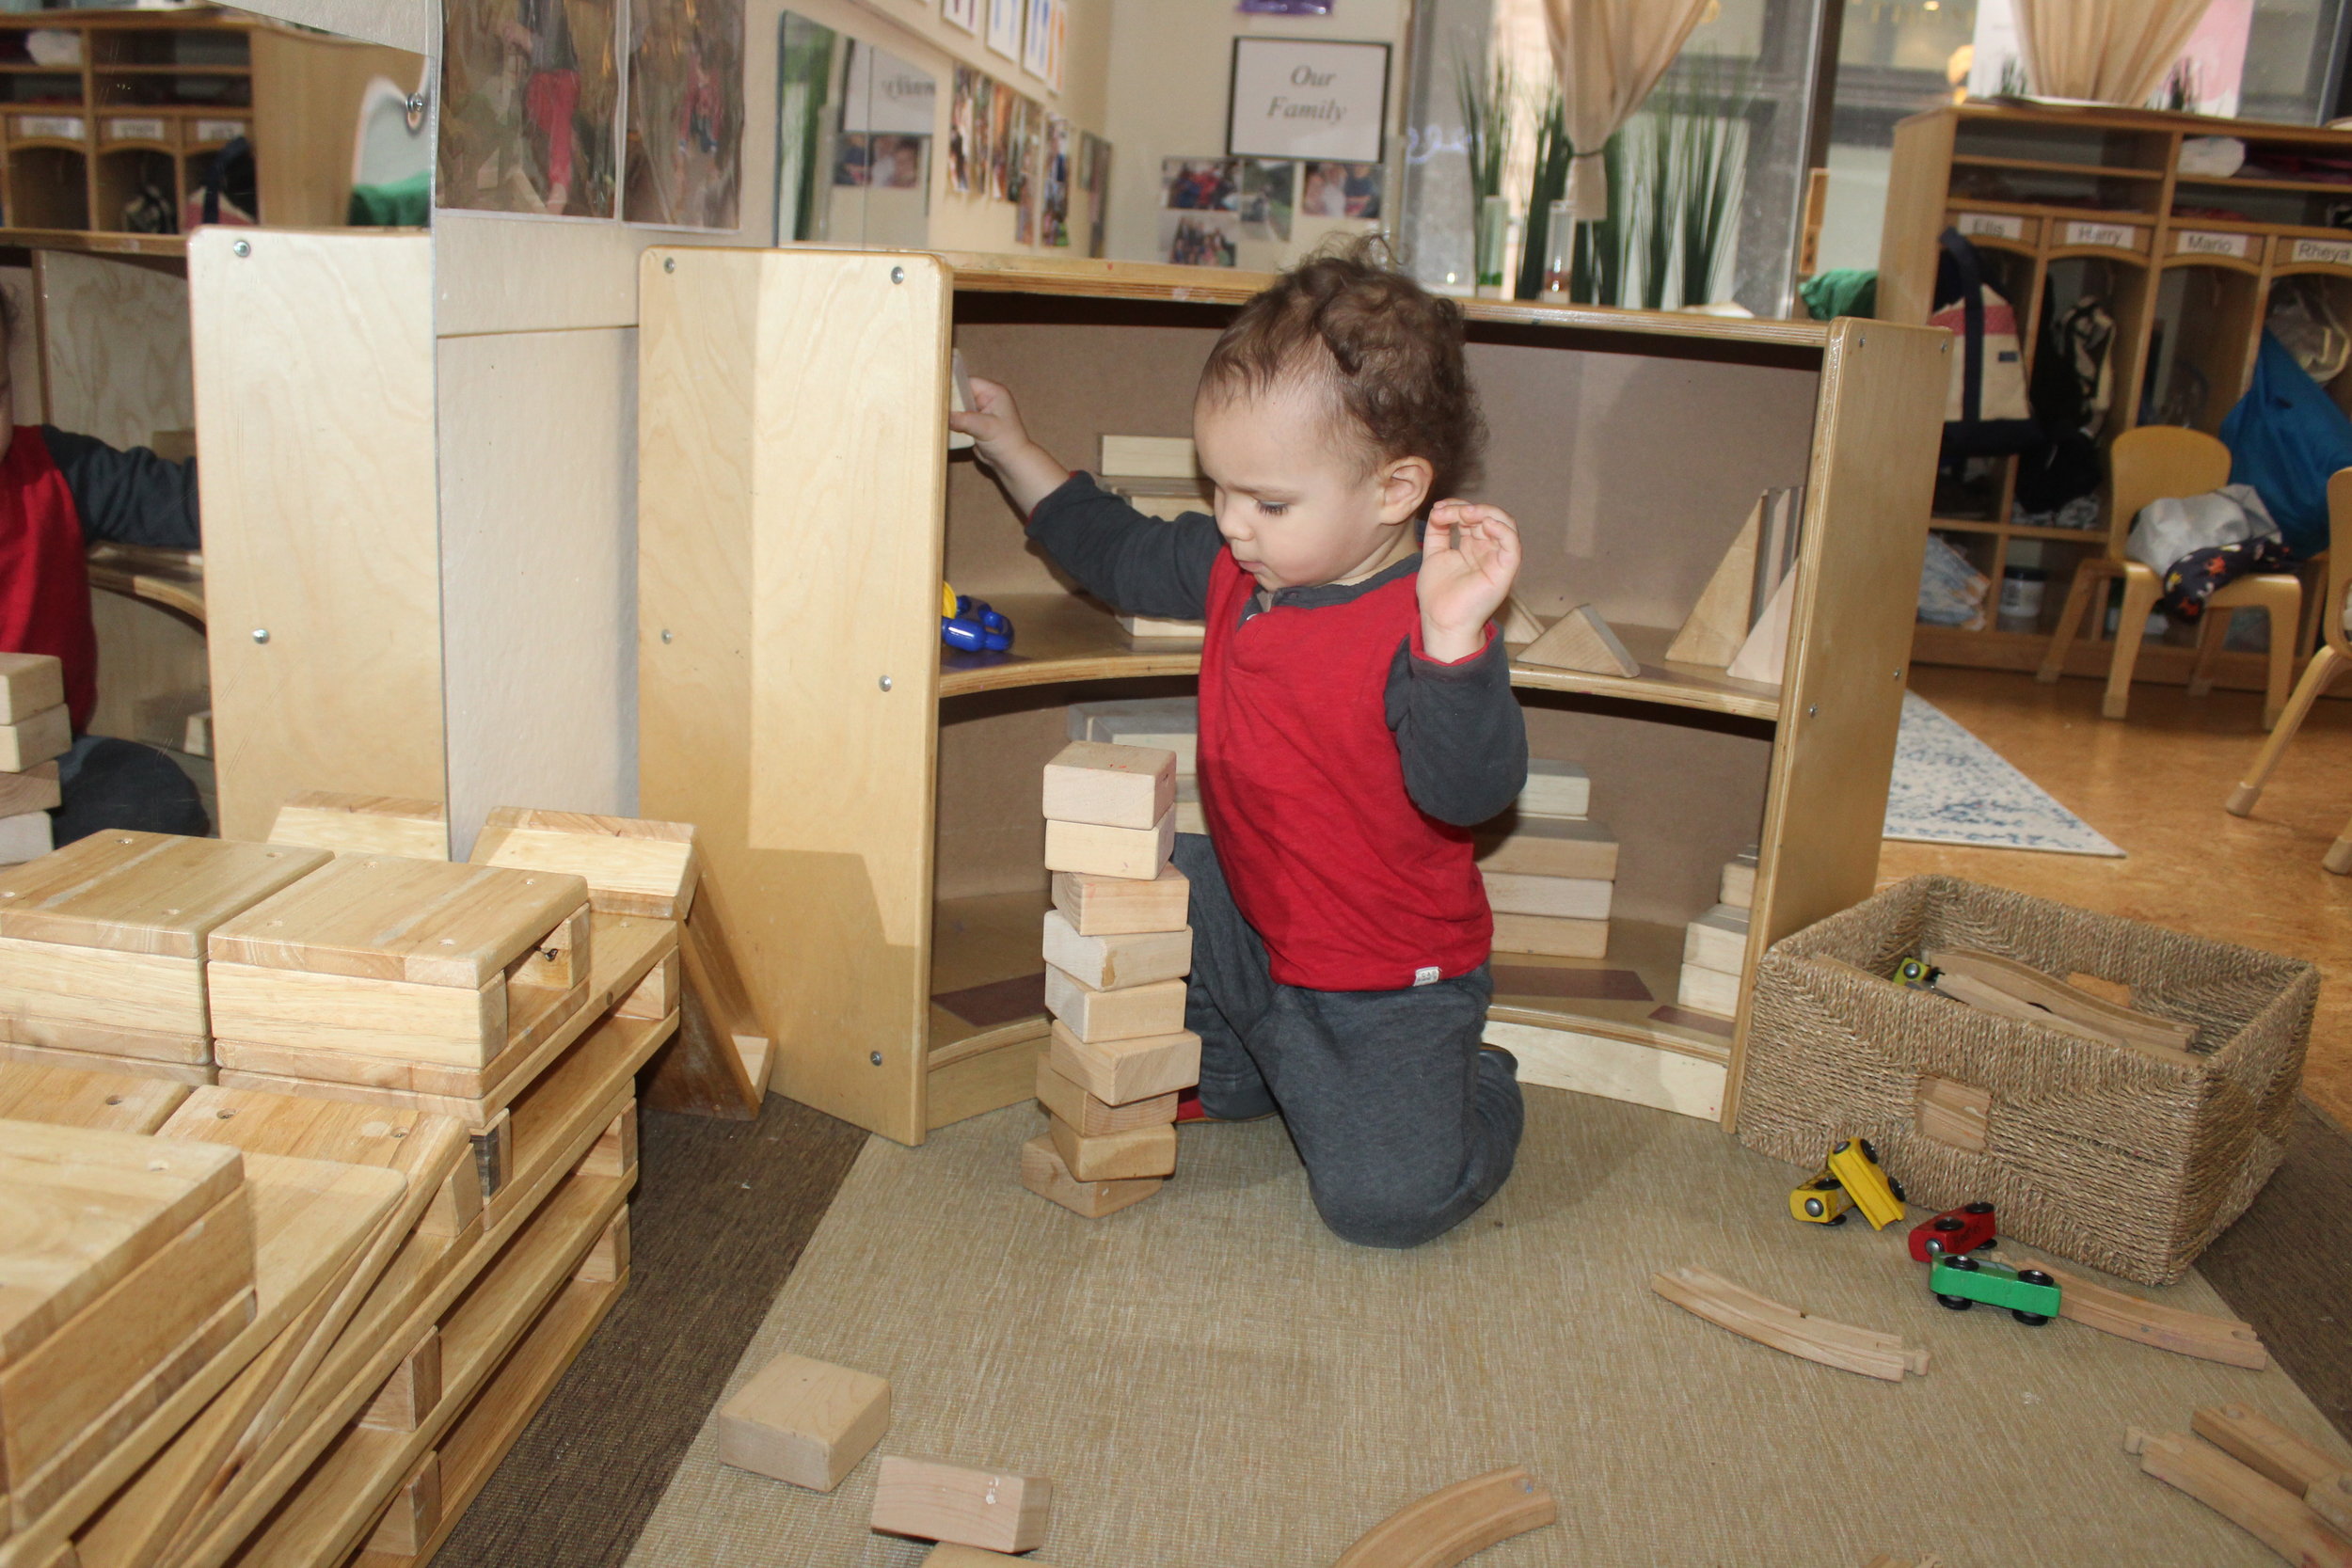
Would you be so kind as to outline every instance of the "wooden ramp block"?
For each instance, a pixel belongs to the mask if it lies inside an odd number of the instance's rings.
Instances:
[[[1167,1035],[1183,1029],[1188,989],[1184,979],[1169,979],[1111,990],[1095,990],[1049,964],[1045,972],[1045,1006],[1062,1026],[1083,1042],[1097,1043]]]
[[[1174,803],[1176,755],[1168,750],[1082,740],[1070,742],[1043,769],[1042,814],[1049,820],[1137,830],[1152,830]]]
[[[1178,1148],[1177,1130],[1171,1121],[1093,1136],[1083,1135],[1076,1127],[1059,1117],[1049,1116],[1049,1133],[1058,1156],[1074,1180],[1081,1182],[1108,1181],[1168,1177],[1175,1172]]]
[[[310,791],[290,796],[278,812],[267,838],[271,843],[312,847],[335,853],[373,854],[436,862],[450,859],[445,805],[437,800]]]
[[[1144,1200],[1165,1186],[1164,1179],[1155,1178],[1113,1181],[1080,1182],[1069,1170],[1055,1147],[1051,1134],[1041,1134],[1023,1145],[1020,1178],[1025,1188],[1086,1218],[1102,1218]]]
[[[886,1380],[867,1373],[787,1354],[768,1364],[721,1406],[718,1418],[719,1453],[724,1464],[818,1491],[832,1492],[888,1432],[891,1417],[891,1387]]]
[[[1507,833],[1479,839],[1477,861],[1482,872],[1613,880],[1617,873],[1619,855],[1617,841],[1605,824],[1582,818],[1569,819],[1537,817],[1518,820]]]
[[[1151,881],[1077,872],[1055,872],[1051,881],[1053,904],[1080,936],[1094,937],[1176,930],[1186,927],[1189,919],[1189,879],[1171,865],[1164,865]]]
[[[1040,1054],[1036,1070],[1036,1100],[1052,1115],[1073,1125],[1083,1136],[1096,1137],[1174,1121],[1178,1110],[1180,1095],[1175,1090],[1119,1106],[1095,1098],[1074,1080],[1056,1069],[1049,1054]]]
[[[1200,1037],[1188,1031],[1104,1042],[1084,1040],[1057,1020],[1050,1025],[1049,1065],[1095,1098],[1115,1106],[1153,1098],[1188,1087],[1199,1081]]]
[[[1150,881],[1157,878],[1168,863],[1174,837],[1174,809],[1172,804],[1153,826],[1138,829],[1107,827],[1057,820],[1046,822],[1044,861],[1047,870]]]
[[[1048,1478],[887,1455],[882,1462],[870,1522],[872,1530],[1010,1553],[1025,1553],[1042,1544],[1049,1519],[1053,1485]]]
[[[1551,917],[1497,912],[1493,915],[1494,928],[1492,946],[1498,952],[1572,958],[1597,958],[1606,957],[1611,927],[1609,920]]]
[[[656,1060],[644,1082],[644,1101],[654,1109],[735,1119],[756,1119],[764,1105],[773,1052],[773,1038],[761,1022],[738,967],[723,923],[717,888],[702,888],[688,918],[679,927],[679,947],[684,979],[676,1037]]]
[[[699,874],[691,824],[503,807],[492,810],[469,857],[472,863],[574,874],[586,879],[592,906],[597,912],[683,920],[691,911]]]
[[[0,652],[0,724],[13,724],[40,712],[60,707],[66,702],[60,660],[52,655]]]
[[[72,745],[72,727],[67,708],[61,705],[37,712],[11,723],[0,724],[0,772],[22,773],[40,764],[62,755]]]
[[[1776,686],[1782,684],[1786,664],[1796,579],[1793,573],[1782,578],[1762,612],[1724,671],[1729,677]]]
[[[1449,1568],[1503,1540],[1554,1523],[1557,1516],[1555,1500],[1522,1466],[1512,1466],[1451,1485],[1407,1505],[1363,1535],[1338,1560],[1336,1568]]]
[[[1666,660],[1724,668],[1736,657],[1750,634],[1756,556],[1765,501],[1760,496],[1668,649]]]
[[[1189,926],[1164,932],[1131,933],[1110,936],[1083,936],[1059,910],[1049,910],[1043,916],[1041,950],[1046,963],[1097,990],[1120,990],[1185,976],[1191,968],[1193,938]]]
[[[1629,678],[1639,675],[1640,666],[1598,612],[1589,604],[1576,607],[1518,653],[1521,662],[1597,674]]]
[[[396,1432],[413,1432],[430,1416],[441,1396],[441,1342],[437,1327],[430,1327],[387,1380],[359,1418],[360,1425]]]

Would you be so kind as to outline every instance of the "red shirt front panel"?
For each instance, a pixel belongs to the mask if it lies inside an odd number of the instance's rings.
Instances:
[[[67,701],[74,732],[85,731],[95,705],[98,655],[90,605],[83,529],[72,495],[37,427],[16,427],[7,457],[0,460],[0,651],[51,655],[61,660]]]

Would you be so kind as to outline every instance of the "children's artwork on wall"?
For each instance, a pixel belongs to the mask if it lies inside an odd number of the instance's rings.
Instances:
[[[1237,161],[1230,158],[1208,159],[1162,158],[1163,210],[1232,211],[1237,207],[1239,191]]]
[[[1086,194],[1087,254],[1094,259],[1105,256],[1105,230],[1112,146],[1107,141],[1090,133],[1082,133],[1080,140],[1080,185]]]
[[[615,0],[445,0],[437,202],[446,207],[532,214],[604,218],[615,217],[618,84]],[[740,63],[735,72],[739,119]]]
[[[1025,245],[1035,243],[1037,216],[1036,161],[1043,128],[1044,114],[1041,105],[1016,94],[1008,94],[1014,106],[1007,151],[1007,198],[1016,205],[1015,242]]]
[[[1291,239],[1296,164],[1289,161],[1241,159],[1237,209],[1244,238],[1287,242]]]
[[[1067,40],[1069,11],[1069,0],[1049,0],[1050,8],[1045,78],[1051,90],[1057,94],[1062,90],[1065,49]]]
[[[985,78],[965,65],[955,66],[948,134],[948,186],[954,194],[968,194],[973,190],[976,175],[984,181],[984,161],[977,156],[976,103],[978,83]]]
[[[1378,164],[1342,163],[1314,161],[1304,164],[1303,187],[1298,203],[1300,213],[1310,216],[1380,219],[1384,166]]]
[[[988,144],[990,175],[989,194],[998,200],[1018,199],[1012,182],[1012,159],[1017,130],[1016,123],[1021,102],[1019,95],[1001,83],[990,79],[984,100],[989,112]]]
[[[977,34],[980,31],[979,9],[983,0],[944,0],[943,14],[947,23],[968,33]]]
[[[629,222],[731,230],[739,226],[744,71],[744,0],[631,0],[627,174],[622,215]]]
[[[1071,124],[1067,119],[1054,114],[1046,119],[1043,147],[1041,205],[1042,224],[1042,244],[1053,246],[1069,246],[1072,243],[1069,223],[1071,198]]]
[[[1041,80],[1048,79],[1050,68],[1050,40],[1053,17],[1052,0],[1027,0],[1022,57],[1023,69]]]
[[[983,0],[989,8],[986,42],[992,51],[1009,59],[1018,59],[1022,54],[1024,11],[1028,0]]]
[[[1161,253],[1168,261],[1182,265],[1233,267],[1237,264],[1237,214],[1227,211],[1170,210],[1160,213]]]

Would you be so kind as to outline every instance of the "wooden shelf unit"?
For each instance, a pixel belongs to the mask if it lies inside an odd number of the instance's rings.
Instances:
[[[977,1024],[933,1004],[934,994],[1035,974],[1044,888],[1038,769],[1063,742],[1072,702],[1191,691],[1197,651],[1125,643],[1109,617],[1032,551],[1002,491],[945,442],[949,352],[1017,390],[1032,431],[1066,460],[1089,462],[1103,434],[1185,435],[1200,365],[1234,308],[1266,278],[1181,268],[930,253],[654,248],[640,270],[640,809],[695,822],[746,975],[778,1040],[777,1090],[909,1144],[947,1121],[1026,1098],[1045,1022],[1035,1012]],[[1527,544],[1520,595],[1541,615],[1593,602],[1623,631],[1645,669],[1624,681],[1514,665],[1535,753],[1581,761],[1594,778],[1594,810],[1624,845],[1616,896],[1623,941],[1603,966],[1635,971],[1655,996],[1644,1006],[1510,997],[1496,1017],[1721,1063],[1736,1094],[1739,1042],[1649,1019],[1673,999],[1681,926],[1715,902],[1720,867],[1753,841],[1762,844],[1752,950],[1868,895],[1874,880],[1948,346],[1942,333],[1869,323],[1751,323],[1636,311],[1474,305],[1469,353],[1493,434],[1482,496],[1515,512]],[[1807,485],[1788,687],[1760,686],[1662,659],[1667,633],[1688,612],[1763,488]],[[942,654],[936,607],[942,576],[1013,616],[1015,648],[994,658]]]
[[[2273,288],[2285,277],[2318,277],[2341,319],[2352,323],[2352,226],[2330,226],[2329,207],[2352,215],[2352,183],[2274,178],[2254,172],[2225,178],[2178,173],[2181,142],[2200,136],[2238,136],[2250,152],[2352,157],[2352,133],[2141,110],[1971,103],[1929,110],[1899,123],[1881,254],[1877,313],[1883,321],[1924,322],[1931,313],[1941,231],[1958,227],[1987,260],[1991,280],[2017,307],[2028,378],[2045,320],[2079,296],[2090,273],[2103,269],[2115,323],[2112,397],[2101,444],[2138,423],[2153,388],[2155,411],[2213,434],[2248,386]],[[1921,661],[2013,669],[2037,667],[2058,617],[2075,562],[2105,550],[2106,521],[2079,531],[2011,523],[2016,462],[2002,459],[1994,482],[1963,511],[1941,496],[1932,526],[1994,582],[1987,612],[2022,540],[2047,576],[2041,613],[2030,626],[2002,626],[1995,617],[1980,631],[1919,625],[1913,652]],[[2175,628],[2172,641],[2143,643],[2139,679],[2185,680],[2195,657],[2191,628]],[[2067,673],[2104,676],[2113,648],[2103,625],[2074,644]],[[2221,684],[2256,690],[2265,684],[2262,655],[2224,653]],[[2203,400],[2192,407],[2164,407],[2183,365],[2203,380]],[[2328,388],[2339,404],[2352,410],[2352,371]],[[2314,622],[2309,618],[2298,655],[2309,654]]]

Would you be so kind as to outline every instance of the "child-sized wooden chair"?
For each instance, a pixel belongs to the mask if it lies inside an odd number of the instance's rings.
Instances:
[[[2225,810],[2237,816],[2250,816],[2268,780],[2304,720],[2342,668],[2352,661],[2352,639],[2344,626],[2347,594],[2352,592],[2352,467],[2331,475],[2328,490],[2331,541],[2326,559],[2328,576],[2320,619],[2322,640],[2280,717],[2263,744],[2247,777],[2233,789],[2225,802]],[[2325,868],[2339,875],[2352,875],[2352,822],[2347,825],[2323,859]]]
[[[2080,562],[2037,679],[2045,684],[2057,682],[2083,618],[2105,611],[2105,584],[2120,576],[2125,591],[2101,712],[2106,719],[2121,720],[2126,716],[2130,686],[2147,622],[2162,589],[2158,572],[2125,556],[2124,545],[2138,512],[2155,499],[2201,495],[2228,483],[2232,456],[2223,442],[2201,432],[2174,426],[2145,426],[2120,435],[2110,448],[2111,492],[2106,553]],[[2192,697],[2210,692],[2214,669],[2234,610],[2262,609],[2269,617],[2268,677],[2263,715],[2265,729],[2275,724],[2288,698],[2301,595],[2300,579],[2286,574],[2260,574],[2240,578],[2216,592],[2207,602],[2196,662],[2186,688]]]

